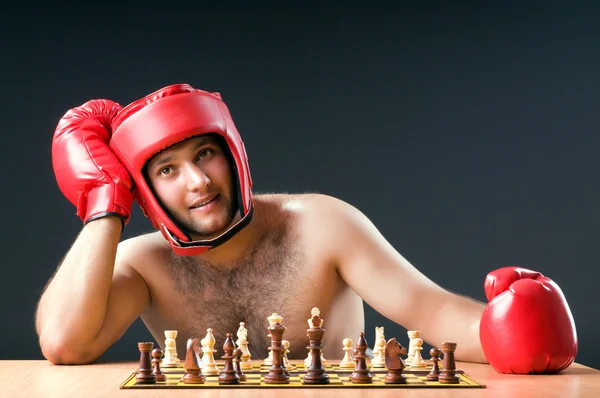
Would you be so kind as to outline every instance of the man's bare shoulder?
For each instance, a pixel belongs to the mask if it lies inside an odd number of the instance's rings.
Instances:
[[[323,249],[323,254],[333,255],[336,249],[343,247],[347,237],[354,235],[351,231],[365,227],[365,217],[358,209],[341,199],[329,195],[318,193],[306,193],[302,194],[280,194],[258,195],[256,203],[258,208],[264,210],[260,213],[268,213],[272,219],[274,213],[282,215],[276,219],[283,220],[295,228],[303,242],[313,250]],[[263,209],[271,207],[268,212]]]
[[[168,259],[170,255],[170,248],[167,242],[159,231],[155,231],[126,239],[120,242],[117,251],[117,265],[122,264],[126,266],[131,266],[136,268],[155,263],[164,261]]]
[[[280,193],[256,194],[255,199],[256,206],[260,208],[269,208],[283,214],[288,213],[292,213],[300,217],[302,221],[319,220],[321,223],[329,221],[340,221],[346,217],[352,217],[353,213],[358,213],[358,210],[346,202],[338,198],[328,195],[320,193],[302,193],[298,194]],[[324,219],[323,216],[329,216]]]

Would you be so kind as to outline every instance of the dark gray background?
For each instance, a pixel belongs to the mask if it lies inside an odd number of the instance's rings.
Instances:
[[[52,173],[50,152],[53,129],[66,110],[93,98],[110,98],[124,105],[167,84],[186,82],[203,89],[221,92],[245,141],[257,192],[320,192],[338,197],[360,208],[404,256],[429,277],[450,290],[484,301],[483,281],[488,271],[506,265],[519,265],[541,271],[562,286],[576,321],[580,343],[578,362],[600,368],[596,329],[600,318],[597,304],[599,195],[598,172],[600,66],[598,8],[589,3],[539,1],[489,4],[463,2],[453,6],[430,2],[387,7],[374,2],[295,6],[197,2],[188,8],[156,10],[94,4],[71,7],[2,10],[2,97],[3,229],[2,328],[2,359],[42,359],[34,330],[34,310],[41,291],[82,226],[73,206],[61,195]],[[151,337],[138,321],[102,358],[135,360],[138,356],[136,343]],[[386,326],[386,337],[405,339],[405,330],[367,308],[367,337],[372,341],[375,325]],[[152,228],[136,207],[124,239]]]

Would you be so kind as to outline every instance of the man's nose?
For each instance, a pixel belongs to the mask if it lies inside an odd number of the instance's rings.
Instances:
[[[206,173],[199,166],[194,164],[190,164],[185,166],[185,174],[186,182],[188,190],[193,191],[201,191],[205,190],[210,183],[210,179]]]

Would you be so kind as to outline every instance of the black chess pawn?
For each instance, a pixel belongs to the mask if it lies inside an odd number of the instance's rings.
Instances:
[[[152,351],[152,356],[153,374],[155,375],[156,379],[157,382],[161,382],[166,381],[166,376],[162,371],[160,367],[161,357],[162,359],[163,354],[162,350],[159,348],[157,348]]]
[[[156,376],[152,373],[151,352],[153,346],[153,342],[138,342],[138,348],[140,352],[140,364],[137,372],[136,379],[136,383],[141,384],[152,384],[156,383]]]
[[[430,350],[431,359],[433,364],[430,372],[426,377],[428,381],[438,381],[439,376],[440,372],[439,365],[439,358],[441,354],[441,351],[437,348],[435,347]]]
[[[355,359],[356,365],[354,370],[350,378],[351,382],[357,384],[365,384],[372,383],[373,377],[368,368],[366,361],[367,356],[366,351],[368,347],[364,332],[361,332],[358,339],[355,351]]]
[[[240,348],[236,348],[233,353],[234,358],[233,359],[233,367],[237,374],[241,382],[242,381],[247,381],[247,377],[243,372],[240,365],[243,352]]]

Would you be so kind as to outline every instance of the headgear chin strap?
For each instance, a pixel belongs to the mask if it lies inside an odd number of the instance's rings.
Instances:
[[[176,254],[189,256],[198,254],[222,244],[251,221],[253,210],[252,182],[245,147],[228,110],[219,93],[212,93],[194,88],[187,84],[177,84],[162,88],[132,103],[121,110],[112,123],[113,134],[109,146],[127,169],[135,182],[135,196],[144,213],[167,240]],[[193,241],[189,233],[182,228],[163,208],[146,181],[143,171],[148,160],[161,151],[190,137],[211,133],[218,134],[223,140],[231,155],[232,169],[237,178],[237,201],[241,219],[215,239]]]

